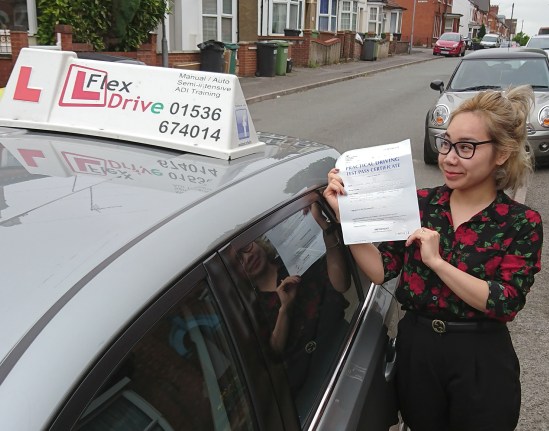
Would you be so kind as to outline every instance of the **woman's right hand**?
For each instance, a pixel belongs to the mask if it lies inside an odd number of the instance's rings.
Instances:
[[[340,221],[338,198],[339,195],[345,195],[345,191],[342,178],[339,174],[339,169],[334,168],[329,171],[328,176],[328,184],[326,188],[323,193],[325,199],[332,209],[336,215],[338,221]]]
[[[281,303],[281,307],[288,308],[292,303],[295,298],[297,291],[297,287],[301,280],[300,276],[295,275],[293,276],[289,276],[283,279],[279,286],[277,286],[276,290],[279,297]]]

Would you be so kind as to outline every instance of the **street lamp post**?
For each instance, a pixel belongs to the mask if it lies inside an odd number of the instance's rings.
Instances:
[[[514,7],[514,3],[512,3],[512,7],[511,20],[511,27],[512,31],[515,30],[514,27],[513,19]],[[510,39],[512,42],[513,38],[513,34],[511,31]]]
[[[409,53],[409,55],[412,51],[414,34],[415,15],[416,11],[416,4],[417,0],[414,0],[413,6],[412,23],[410,40]]]

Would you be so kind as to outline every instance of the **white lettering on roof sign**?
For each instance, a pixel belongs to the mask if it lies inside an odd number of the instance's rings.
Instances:
[[[75,53],[24,48],[21,52],[11,75],[0,104],[0,125],[5,126],[67,132],[118,139],[165,147],[225,159],[231,159],[262,151],[264,146],[258,139],[238,78],[234,75],[90,60],[78,59]]]

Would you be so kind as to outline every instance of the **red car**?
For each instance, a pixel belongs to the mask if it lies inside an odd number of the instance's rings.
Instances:
[[[433,48],[433,55],[460,56],[458,55],[465,56],[466,45],[464,39],[460,33],[451,32],[447,32],[442,34],[435,44]]]

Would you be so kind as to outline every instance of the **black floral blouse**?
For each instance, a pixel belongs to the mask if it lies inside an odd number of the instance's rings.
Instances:
[[[534,281],[534,275],[541,270],[541,254],[543,234],[542,223],[539,213],[511,199],[504,192],[499,191],[493,203],[454,230],[450,208],[451,189],[446,186],[417,190],[422,226],[440,232],[440,256],[456,267],[487,282],[489,286],[489,295],[486,306],[487,312],[482,312],[468,305],[456,295],[422,262],[419,248],[415,243],[406,248],[404,241],[385,242],[379,245],[385,268],[385,281],[392,279],[402,272],[396,295],[404,310],[411,310],[431,316],[449,320],[494,318],[503,321],[511,321],[524,306],[526,296]]]

